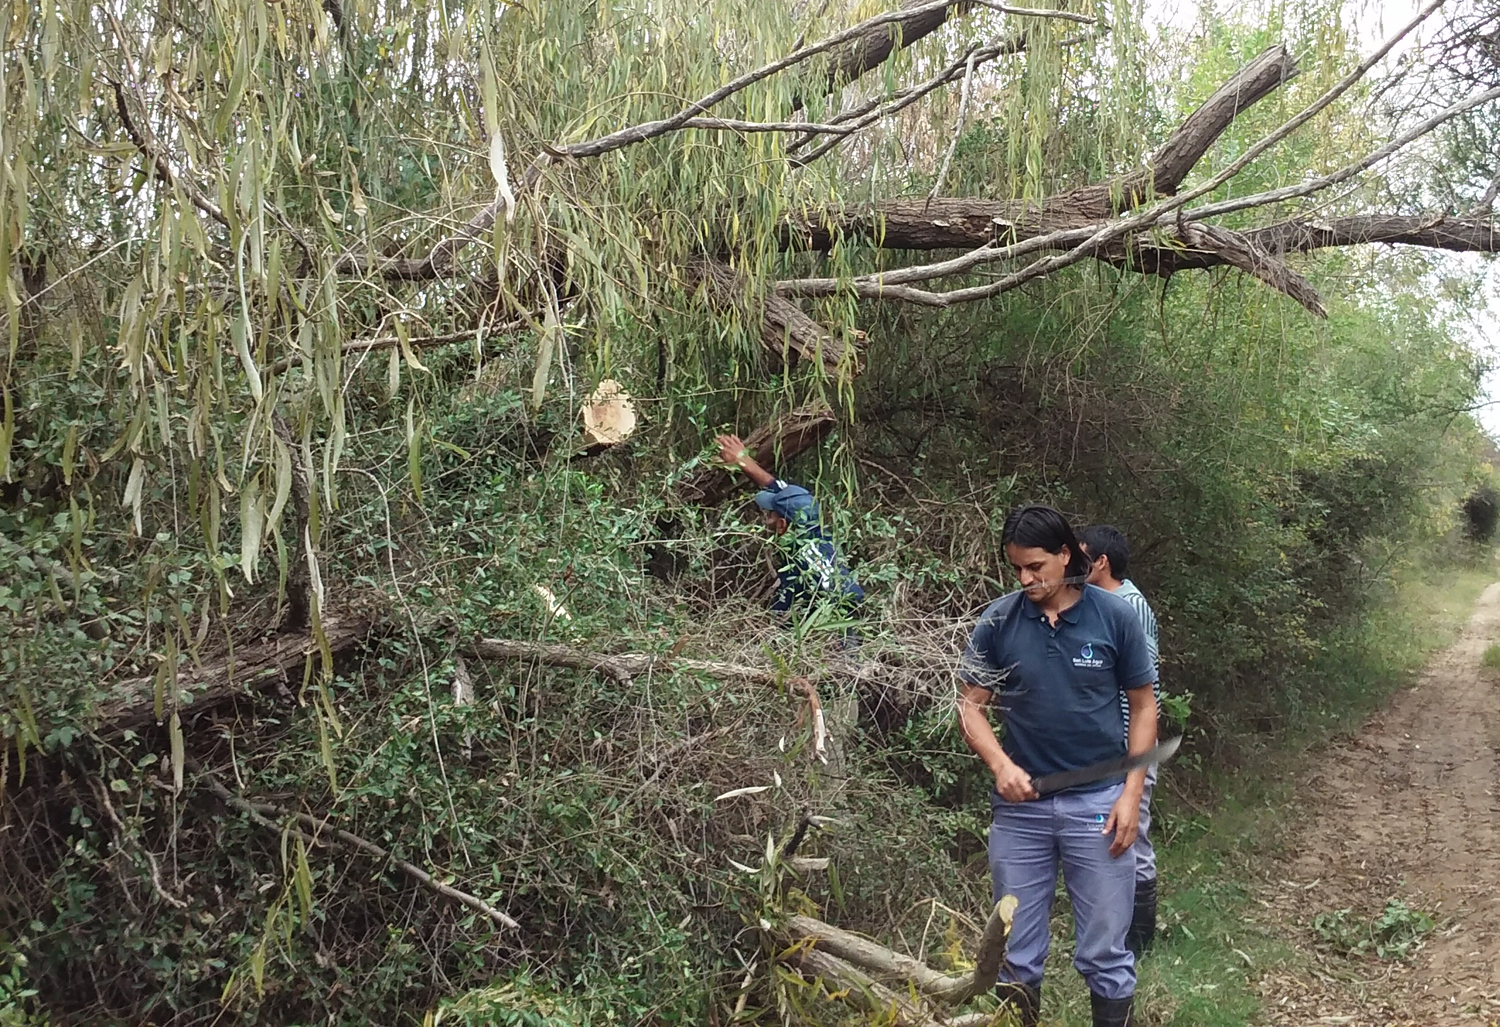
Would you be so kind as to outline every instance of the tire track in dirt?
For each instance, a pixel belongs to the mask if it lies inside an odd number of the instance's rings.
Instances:
[[[1500,582],[1485,589],[1457,642],[1430,662],[1413,688],[1398,695],[1351,740],[1320,753],[1313,775],[1299,788],[1305,811],[1291,832],[1289,852],[1273,874],[1271,910],[1292,912],[1309,958],[1304,967],[1267,974],[1260,983],[1267,1023],[1277,1025],[1329,1023],[1363,1027],[1422,1024],[1437,1027],[1500,1023],[1500,738],[1500,675],[1479,666],[1485,647],[1500,636]],[[1318,912],[1348,907],[1364,919],[1377,915],[1391,897],[1434,915],[1439,927],[1409,964],[1321,957],[1313,951],[1312,918]]]

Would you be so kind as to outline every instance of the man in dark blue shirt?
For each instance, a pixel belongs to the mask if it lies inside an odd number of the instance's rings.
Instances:
[[[807,489],[774,477],[750,456],[743,442],[736,435],[722,435],[715,438],[724,462],[740,469],[761,488],[754,498],[766,525],[782,543],[786,553],[785,563],[778,569],[779,587],[771,609],[776,612],[788,612],[795,606],[810,607],[821,602],[831,602],[842,614],[855,612],[865,595],[821,525],[817,502]]]
[[[1032,777],[1078,769],[1130,753],[1144,753],[1156,742],[1155,670],[1139,619],[1128,602],[1085,582],[1089,566],[1067,521],[1051,507],[1027,506],[1010,513],[1000,539],[1023,589],[991,603],[977,624],[961,663],[960,726],[966,741],[995,776],[989,849],[995,900],[1009,894],[1019,900],[997,988],[1029,1027],[1038,1023],[1043,968],[1050,941],[1048,922],[1059,866],[1074,904],[1076,966],[1090,986],[1094,1027],[1130,1027],[1136,981],[1134,958],[1125,945],[1134,905],[1136,835],[1145,770],[1040,798],[1032,786]],[[998,741],[986,712],[998,706],[1005,722],[1005,741]],[[1131,716],[1128,740],[1120,701],[1126,695]]]

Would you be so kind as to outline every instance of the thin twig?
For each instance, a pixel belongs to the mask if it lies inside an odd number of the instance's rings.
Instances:
[[[143,843],[137,843],[135,847],[142,853],[148,865],[150,881],[156,894],[164,901],[175,908],[182,909],[187,908],[187,902],[174,896],[167,891],[162,881],[159,863],[152,852]],[[108,818],[116,829],[116,846],[124,853],[126,829],[108,797],[107,790],[101,781],[91,779],[91,784]]]
[[[249,815],[260,826],[280,833],[282,826],[267,818],[266,814],[295,820],[314,832],[312,837],[291,828],[294,834],[311,844],[338,847],[319,835],[329,834],[344,844],[394,866],[427,888],[484,915],[500,926],[512,930],[519,930],[520,923],[478,897],[438,881],[428,872],[404,860],[399,859],[383,848],[350,832],[331,827],[308,814],[292,812],[270,803],[252,803],[233,794],[215,778],[194,763],[193,770],[217,797]]]
[[[1010,16],[1066,20],[1087,25],[1097,24],[1096,19],[1086,15],[1063,10],[1020,8],[986,0],[974,0],[981,6]]]

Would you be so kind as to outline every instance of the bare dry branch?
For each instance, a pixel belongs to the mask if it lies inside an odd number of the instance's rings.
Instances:
[[[330,835],[340,843],[394,866],[425,887],[485,916],[501,927],[519,931],[520,925],[515,919],[476,896],[443,883],[421,868],[394,856],[383,848],[350,832],[331,827],[308,814],[291,812],[269,803],[253,803],[235,795],[201,767],[194,765],[194,772],[218,798],[248,814],[259,825],[280,834],[282,826],[269,819],[268,815],[299,822],[313,834],[290,829],[308,845],[338,847],[324,835]]]
[[[971,53],[968,59],[962,84],[959,108],[949,146],[940,165],[929,197],[929,201],[939,195],[966,125],[972,90],[972,83],[975,59],[975,54]]]

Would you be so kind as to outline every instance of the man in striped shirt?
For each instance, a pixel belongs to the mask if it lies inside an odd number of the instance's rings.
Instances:
[[[1090,562],[1089,583],[1103,588],[1128,602],[1140,618],[1152,663],[1158,667],[1155,686],[1157,703],[1160,710],[1160,689],[1158,627],[1156,618],[1145,596],[1127,576],[1129,560],[1129,544],[1124,534],[1111,525],[1093,525],[1078,534],[1080,545]],[[1157,777],[1157,766],[1149,767],[1142,794],[1138,834],[1134,846],[1137,859],[1136,897],[1132,922],[1126,941],[1127,947],[1138,959],[1152,943],[1156,930],[1157,898],[1157,870],[1155,853],[1149,837],[1151,796]],[[1127,736],[1129,729],[1129,709],[1122,692],[1121,702],[1124,711]]]

